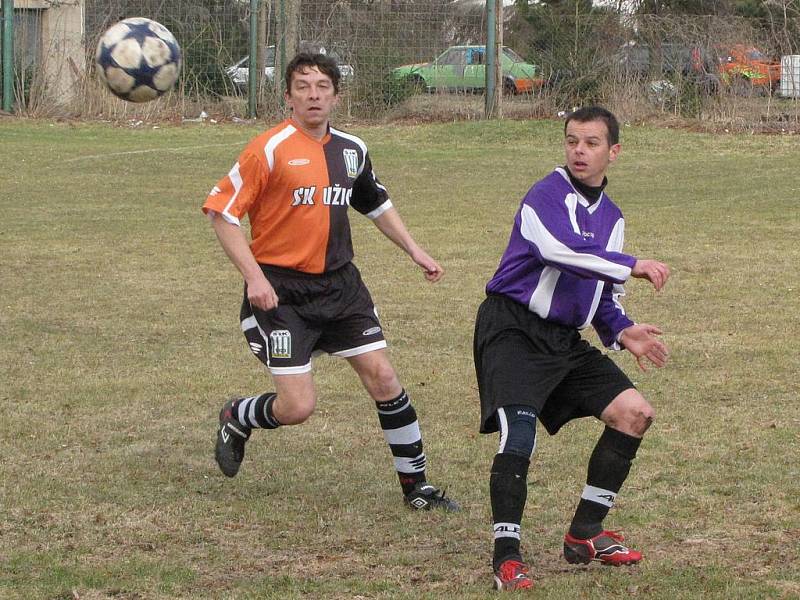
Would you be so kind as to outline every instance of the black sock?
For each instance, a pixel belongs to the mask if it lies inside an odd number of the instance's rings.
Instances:
[[[490,494],[494,533],[493,569],[497,569],[501,561],[509,557],[521,560],[520,547],[520,525],[527,496],[527,476],[530,460],[521,456],[503,453],[495,455],[490,475]]]
[[[277,394],[271,392],[262,394],[258,396],[243,398],[234,402],[233,407],[233,414],[239,421],[242,425],[252,428],[275,429],[281,425],[274,415],[272,410]]]
[[[628,474],[642,439],[631,436],[606,426],[589,460],[587,481],[569,530],[571,536],[581,539],[587,539],[599,534],[602,530],[602,522],[613,505],[617,494]]]
[[[394,459],[395,468],[404,494],[410,493],[417,483],[426,481],[426,459],[423,449],[421,434],[416,413],[405,390],[402,390],[399,396],[386,402],[376,402],[379,420],[385,439],[389,446]]]

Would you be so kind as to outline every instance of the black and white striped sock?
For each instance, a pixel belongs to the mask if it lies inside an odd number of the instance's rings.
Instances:
[[[404,494],[408,494],[413,490],[416,483],[425,481],[426,458],[424,453],[420,429],[416,413],[404,389],[398,397],[384,402],[376,402],[379,420],[385,439],[389,446],[394,458],[394,462]]]
[[[272,407],[277,394],[269,392],[256,396],[244,398],[236,401],[233,405],[233,414],[242,425],[252,428],[275,429],[281,425],[272,412]]]

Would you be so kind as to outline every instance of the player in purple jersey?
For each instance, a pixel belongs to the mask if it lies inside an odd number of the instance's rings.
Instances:
[[[642,259],[623,253],[624,221],[620,210],[605,193],[607,168],[620,154],[618,122],[612,113],[597,106],[578,109],[567,117],[565,125],[566,165],[538,181],[525,196],[515,218],[508,246],[495,273],[487,285],[487,297],[478,310],[474,341],[474,356],[481,403],[481,433],[500,432],[500,444],[491,469],[490,492],[494,529],[493,569],[498,590],[529,589],[533,584],[520,551],[520,524],[526,500],[528,467],[535,445],[537,419],[552,436],[569,420],[593,415],[606,425],[589,460],[587,480],[564,543],[564,558],[571,563],[635,564],[642,559],[641,553],[625,546],[621,534],[604,529],[602,524],[628,474],[642,438],[654,419],[654,410],[610,358],[581,338],[579,330],[592,324],[606,348],[631,351],[642,371],[650,364],[663,368],[669,355],[657,326],[631,321],[618,301],[624,293],[621,284],[631,277],[647,279],[658,292],[669,278],[669,268],[659,261]]]

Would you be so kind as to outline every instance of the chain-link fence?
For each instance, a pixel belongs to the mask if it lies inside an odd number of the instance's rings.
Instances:
[[[485,27],[483,3],[434,0],[410,2],[384,1],[260,0],[256,31],[251,31],[250,1],[120,0],[109,2],[87,0],[86,38],[89,51],[107,26],[126,16],[143,16],[159,21],[173,32],[181,44],[184,56],[183,74],[178,94],[188,105],[242,117],[246,111],[249,75],[249,35],[257,35],[259,52],[257,70],[259,74],[258,99],[259,113],[266,116],[280,111],[283,67],[297,49],[326,53],[336,58],[343,73],[342,106],[351,116],[372,117],[380,115],[409,94],[404,88],[408,82],[393,76],[392,71],[401,65],[431,61],[450,46],[483,43]]]
[[[83,117],[195,117],[202,112],[220,118],[245,118],[248,112],[249,51],[251,35],[256,37],[258,82],[256,104],[259,115],[269,120],[281,115],[282,67],[297,48],[325,52],[339,60],[344,82],[340,107],[349,117],[481,118],[485,72],[486,11],[483,0],[258,0],[258,14],[251,20],[251,0],[71,0],[85,3],[83,39],[88,64],[73,100],[65,103],[47,95],[47,85],[31,85],[36,79],[36,48],[17,51],[29,61],[16,69],[18,112],[65,111]],[[800,22],[789,19],[777,22],[715,17],[632,16],[609,12],[587,15],[565,15],[536,11],[519,4],[503,10],[503,114],[510,116],[549,116],[587,102],[603,102],[627,119],[677,117],[741,127],[774,129],[798,127],[800,83]],[[169,28],[180,42],[184,61],[178,87],[163,99],[139,107],[115,99],[103,90],[93,73],[94,48],[100,35],[112,24],[131,15],[152,18]],[[32,38],[18,17],[17,40]],[[26,22],[35,23],[35,14],[29,11]]]

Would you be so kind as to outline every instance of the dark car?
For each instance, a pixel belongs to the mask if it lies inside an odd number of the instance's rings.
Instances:
[[[713,52],[699,46],[685,45],[674,43],[663,43],[656,46],[634,42],[628,42],[620,48],[616,56],[616,64],[626,74],[645,77],[659,75],[678,75],[686,77],[709,74],[715,74],[717,61]]]
[[[667,42],[655,45],[631,41],[623,45],[615,55],[613,65],[619,74],[631,79],[638,79],[648,82],[649,88],[674,88],[673,83],[679,80],[692,85],[709,95],[717,92],[720,86],[719,61],[714,50],[697,45],[690,45]]]

